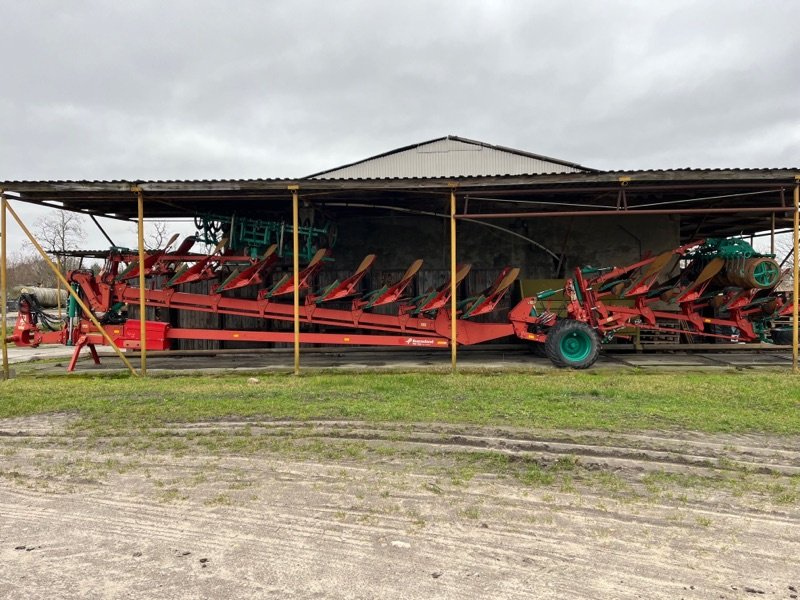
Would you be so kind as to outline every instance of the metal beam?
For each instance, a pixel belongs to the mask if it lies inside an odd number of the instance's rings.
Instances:
[[[492,219],[531,218],[576,217],[617,216],[630,216],[643,215],[647,216],[658,215],[695,214],[699,215],[712,214],[768,213],[784,213],[791,212],[792,208],[784,207],[739,207],[733,208],[683,209],[663,209],[625,210],[611,211],[607,210],[597,211],[593,210],[579,211],[546,211],[532,212],[469,214],[454,215],[456,219],[464,219],[469,218],[477,220]]]
[[[10,376],[8,357],[7,326],[7,288],[8,284],[7,277],[7,202],[2,190],[0,188],[0,253],[2,256],[0,264],[0,317],[1,321],[0,330],[0,343],[2,346],[2,365],[3,379],[8,380]]]
[[[115,216],[104,211],[98,211],[83,207],[73,207],[55,206],[46,203],[51,202],[60,202],[62,203],[70,201],[82,202],[86,203],[88,201],[81,198],[73,199],[71,198],[66,200],[61,197],[57,197],[41,199],[32,199],[25,196],[21,196],[14,199],[18,201],[30,204],[63,210],[79,214],[89,214],[120,221],[129,222],[131,218],[120,216]],[[117,208],[122,198],[106,198],[105,200],[109,202],[109,207],[113,206]]]
[[[142,376],[146,376],[146,326],[145,261],[144,238],[144,223],[143,192],[141,188],[135,185],[131,189],[137,194],[137,210],[138,256],[139,266],[138,270],[139,292],[139,302],[140,342],[141,346],[140,353],[140,371]]]
[[[776,220],[776,216],[774,212],[771,216],[770,244],[770,253],[775,255],[775,240]]]
[[[794,217],[793,226],[793,251],[794,255],[793,276],[793,308],[792,312],[793,322],[792,326],[793,330],[792,343],[792,369],[795,374],[800,373],[798,365],[798,329],[800,325],[798,322],[798,306],[800,303],[800,194],[800,176],[796,177],[797,183],[794,188],[794,204],[793,211]]]
[[[451,300],[450,298],[451,352],[451,364],[452,372],[456,374],[457,368],[457,324],[456,320],[457,306],[457,283],[456,279],[457,267],[456,255],[457,251],[456,227],[457,223],[455,218],[456,212],[456,203],[455,184],[450,189],[450,273],[451,280],[450,287]]]
[[[111,246],[117,246],[101,225],[97,219],[94,214],[89,213],[90,218],[95,224],[106,239],[107,239]]]
[[[299,208],[299,186],[293,185],[288,187],[292,194],[292,214],[293,232],[292,236],[293,252],[293,280],[294,284],[293,295],[293,322],[294,332],[293,336],[294,354],[294,375],[300,375],[300,337],[299,314]]]

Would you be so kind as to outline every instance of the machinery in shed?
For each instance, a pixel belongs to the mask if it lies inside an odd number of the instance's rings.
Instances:
[[[600,342],[605,342],[632,328],[643,330],[688,333],[706,338],[737,342],[774,341],[784,344],[783,331],[771,328],[775,320],[791,313],[792,305],[786,294],[774,291],[783,274],[774,256],[757,252],[745,240],[738,238],[710,238],[690,243],[624,267],[597,268],[588,266],[577,268],[561,289],[544,291],[528,300],[534,321],[528,325],[541,345],[538,350],[559,366],[582,368],[590,366],[596,361]],[[565,312],[561,317],[551,310],[547,300],[559,292],[564,294]]]
[[[234,315],[286,322],[294,320],[293,296],[296,290],[304,295],[299,311],[301,343],[428,348],[452,347],[451,281],[412,297],[406,291],[424,263],[416,259],[397,281],[369,290],[361,289],[366,274],[378,258],[369,253],[350,276],[318,289],[313,282],[332,254],[329,234],[309,227],[304,236],[321,247],[300,256],[303,266],[296,278],[280,270],[279,242],[259,247],[257,256],[247,247],[233,248],[223,236],[209,252],[192,252],[197,237],[190,236],[172,251],[176,236],[162,249],[148,252],[142,264],[136,252],[116,248],[109,253],[100,274],[80,269],[67,274],[74,295],[69,304],[67,322],[59,329],[31,297],[22,297],[12,341],[21,347],[58,342],[76,347],[68,368],[72,371],[84,346],[99,363],[95,347],[111,339],[121,348],[135,350],[142,347],[139,321],[127,320],[121,311],[126,305],[139,305],[140,289],[134,286],[142,271],[148,283],[144,292],[145,306]],[[741,238],[702,239],[623,267],[578,267],[559,290],[550,290],[522,299],[509,311],[505,322],[487,322],[476,318],[494,312],[519,275],[519,268],[504,267],[488,288],[458,300],[455,318],[457,345],[470,345],[515,336],[545,353],[556,366],[581,369],[593,365],[602,344],[629,329],[690,331],[699,336],[743,342],[770,341],[772,321],[791,312],[791,299],[774,290],[782,274],[773,256],[758,253]],[[147,321],[145,347],[149,350],[168,350],[175,339],[233,340],[241,342],[291,342],[293,333],[277,330],[260,331],[182,328],[156,321]],[[563,292],[567,309],[560,315],[553,311],[548,299]],[[212,283],[205,294],[186,291],[186,285],[201,281]],[[230,293],[243,287],[258,290],[255,298],[233,298]],[[102,333],[73,298],[79,296],[103,328]],[[460,265],[454,277],[457,284],[467,276],[471,265]],[[628,299],[627,304],[614,304],[611,299]],[[395,307],[389,315],[384,310],[389,304]],[[228,222],[227,235],[234,224]]]

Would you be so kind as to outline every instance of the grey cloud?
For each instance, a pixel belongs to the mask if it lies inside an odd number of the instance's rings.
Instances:
[[[0,9],[5,32],[0,39],[0,71],[3,75],[0,109],[0,179],[213,178],[300,176],[422,140],[455,134],[559,157],[601,168],[794,166],[800,154],[798,38],[796,33],[800,4],[790,1],[553,2],[503,1],[236,1],[113,2],[2,2]]]

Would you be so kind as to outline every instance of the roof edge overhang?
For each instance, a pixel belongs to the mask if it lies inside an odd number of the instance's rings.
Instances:
[[[131,192],[138,188],[145,192],[193,192],[223,190],[228,191],[285,191],[291,186],[299,186],[300,190],[353,189],[392,189],[400,191],[408,189],[438,189],[456,186],[461,188],[512,187],[528,187],[533,189],[543,185],[558,185],[569,186],[579,184],[620,185],[634,186],[648,184],[697,184],[759,182],[787,185],[795,183],[800,174],[800,167],[792,168],[737,169],[686,169],[630,171],[597,171],[586,173],[569,173],[557,174],[418,178],[347,179],[254,179],[232,180],[134,180],[82,181],[59,180],[45,181],[0,181],[0,188],[7,192],[26,193],[88,193],[97,192],[120,193]]]

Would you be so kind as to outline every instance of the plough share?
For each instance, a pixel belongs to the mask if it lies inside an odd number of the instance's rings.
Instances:
[[[587,368],[597,360],[600,344],[633,328],[684,333],[736,341],[767,341],[773,319],[791,313],[791,301],[775,290],[781,271],[771,256],[756,253],[747,243],[739,239],[700,240],[625,267],[606,268],[578,267],[560,290],[548,290],[523,299],[508,311],[507,323],[477,321],[473,318],[493,312],[519,275],[519,268],[505,267],[491,285],[474,296],[457,299],[456,343],[470,345],[514,336],[534,345],[560,367]],[[210,253],[191,253],[195,240],[190,237],[172,252],[173,238],[164,250],[149,252],[141,266],[135,251],[112,250],[100,274],[78,269],[67,274],[72,287],[96,316],[106,332],[121,349],[139,350],[142,346],[139,319],[126,319],[121,312],[123,306],[139,304],[139,289],[133,286],[142,268],[148,281],[144,302],[150,307],[234,315],[288,322],[295,320],[292,298],[296,288],[303,296],[299,312],[301,325],[334,328],[335,332],[300,331],[301,344],[449,348],[451,344],[451,281],[412,298],[406,292],[422,266],[422,260],[415,260],[398,281],[361,294],[361,284],[377,257],[368,254],[350,277],[313,291],[313,281],[330,256],[330,249],[319,249],[295,277],[279,272],[280,259],[273,244],[257,257],[227,251],[224,238]],[[20,346],[60,343],[75,347],[68,369],[73,370],[82,349],[87,346],[96,362],[100,362],[95,347],[107,342],[71,297],[64,326],[52,331],[34,298],[22,297],[19,303],[19,314],[11,341]],[[293,342],[293,332],[177,328],[160,321],[146,321],[146,349],[169,350],[172,340],[191,339],[249,342]],[[252,285],[258,290],[256,299],[234,298],[225,293]],[[184,285],[202,281],[212,282],[208,294],[187,292]],[[462,264],[455,275],[457,285],[466,278],[471,266]],[[391,304],[398,306],[394,314],[374,313],[373,309]],[[556,311],[553,296],[563,292],[564,304]]]

